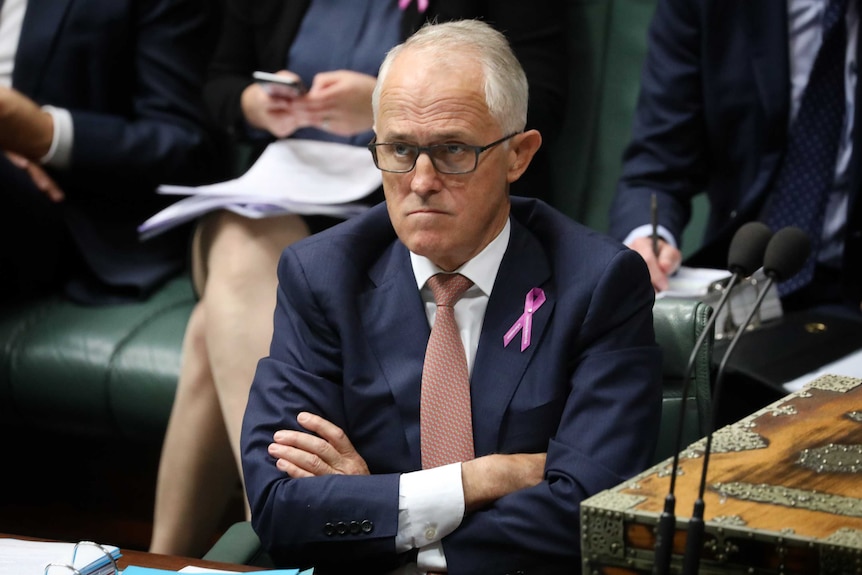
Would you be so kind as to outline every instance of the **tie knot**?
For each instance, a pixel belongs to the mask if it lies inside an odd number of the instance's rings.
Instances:
[[[435,301],[438,306],[453,306],[468,288],[473,285],[473,282],[461,274],[454,274],[438,273],[428,279],[428,284],[432,291]]]

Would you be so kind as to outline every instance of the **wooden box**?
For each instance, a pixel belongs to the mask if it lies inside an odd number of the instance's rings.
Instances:
[[[740,421],[716,431],[713,437],[705,493],[705,528],[699,573],[704,574],[748,573],[753,574],[816,574],[831,575],[862,574],[862,379],[824,375],[803,388]],[[581,509],[583,574],[615,575],[650,573],[653,565],[656,526],[668,492],[672,459],[668,459],[621,485],[585,500]],[[675,490],[677,519],[670,573],[681,573],[687,529],[700,482],[705,444],[704,438],[682,451]]]

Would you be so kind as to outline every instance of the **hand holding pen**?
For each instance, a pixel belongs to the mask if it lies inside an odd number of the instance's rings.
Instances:
[[[668,288],[669,276],[673,274],[681,263],[682,257],[681,252],[671,244],[663,240],[659,234],[658,217],[658,206],[657,195],[653,192],[650,203],[650,216],[651,232],[649,236],[637,238],[630,243],[629,247],[640,253],[647,264],[653,286],[657,292],[663,291]]]

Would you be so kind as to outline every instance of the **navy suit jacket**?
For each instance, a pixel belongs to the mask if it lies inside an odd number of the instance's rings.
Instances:
[[[137,2],[130,0],[29,0],[15,59],[12,86],[38,103],[69,109],[75,137],[69,169],[48,171],[67,195],[60,207],[79,251],[100,281],[117,286],[136,286],[143,293],[183,267],[187,246],[184,239],[170,235],[144,243],[138,242],[137,225],[175,199],[154,193],[160,183],[193,184],[215,179],[222,174],[218,148],[207,125],[200,92],[217,25],[213,4],[204,0],[160,0]]]
[[[786,0],[659,0],[649,33],[649,48],[644,66],[631,143],[625,153],[622,176],[611,211],[611,234],[621,239],[637,226],[649,223],[650,192],[658,192],[659,222],[679,239],[690,216],[692,196],[706,191],[711,209],[702,247],[688,260],[693,265],[725,268],[730,238],[743,223],[756,219],[772,186],[785,149],[790,117],[790,95],[787,11]],[[862,292],[862,208],[859,201],[860,178],[859,161],[862,145],[859,107],[862,102],[862,83],[857,82],[851,185],[843,274],[845,296],[859,303]]]
[[[270,355],[260,361],[252,386],[242,432],[243,469],[255,530],[270,553],[284,564],[312,564],[323,572],[384,572],[410,557],[395,555],[399,474],[421,469],[419,415],[421,371],[430,330],[406,248],[397,240],[383,204],[365,214],[287,248],[280,261],[278,297]],[[475,454],[547,452],[546,480],[537,486],[505,496],[486,509],[467,516],[457,530],[442,540],[450,573],[502,573],[516,570],[577,572],[579,568],[579,505],[581,500],[642,470],[649,462],[655,444],[660,412],[660,351],[654,340],[652,317],[653,293],[642,258],[614,241],[569,220],[540,201],[512,198],[512,234],[487,307],[471,379]],[[295,415],[304,410],[319,414],[343,428],[371,470],[372,476],[327,476],[293,480],[279,471],[266,451],[276,429],[298,429]],[[548,299],[534,315],[531,345],[521,353],[519,336],[506,348],[502,337],[523,313],[526,294],[539,286]]]

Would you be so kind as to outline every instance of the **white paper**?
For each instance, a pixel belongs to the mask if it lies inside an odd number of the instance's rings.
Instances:
[[[216,209],[228,209],[248,217],[257,218],[289,213],[330,215],[347,218],[368,208],[356,202],[370,194],[381,185],[382,179],[367,148],[337,143],[297,139],[285,139],[270,144],[248,171],[237,179],[198,187],[163,185],[157,190],[162,194],[190,196],[171,205],[145,221],[138,229],[143,238],[150,237]]]
[[[656,297],[683,297],[706,296],[708,292],[708,288],[714,283],[728,278],[731,274],[726,270],[706,268],[696,268],[681,266],[674,274],[669,277],[669,285],[668,289],[657,294]]]
[[[57,563],[71,566],[75,547],[75,543],[34,541],[8,538],[0,539],[0,575],[44,575],[46,566],[50,563]],[[112,567],[108,558],[98,547],[91,545],[79,545],[73,566],[85,573],[92,573],[101,571],[101,566]],[[59,567],[50,571],[52,575],[68,575],[71,571]],[[113,554],[114,558],[121,556],[117,547],[105,545],[105,549]],[[83,568],[92,566],[88,571]]]

